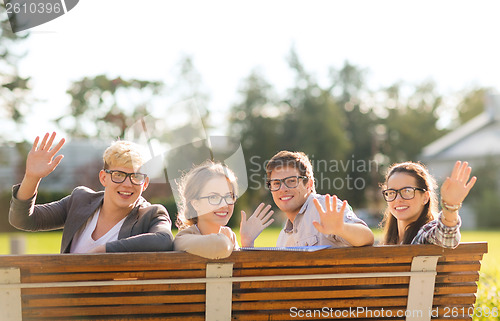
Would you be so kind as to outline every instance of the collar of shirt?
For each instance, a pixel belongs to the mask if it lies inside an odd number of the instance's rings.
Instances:
[[[296,221],[295,222],[297,226],[301,218],[299,215],[303,215],[306,211],[308,209],[309,203],[312,203],[314,198],[319,194],[316,194],[311,192],[299,211],[294,221]],[[285,233],[292,233],[294,229],[294,223],[292,223],[288,218],[287,220],[284,229]]]

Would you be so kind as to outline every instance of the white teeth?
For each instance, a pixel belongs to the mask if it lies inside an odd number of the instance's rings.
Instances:
[[[409,208],[406,206],[399,206],[395,208],[397,209],[395,210],[401,210]]]
[[[124,195],[129,196],[133,194],[130,192],[120,192],[118,193]]]
[[[292,196],[284,196],[286,197],[282,197],[281,200],[286,201],[292,198]]]
[[[221,216],[225,216],[229,213],[227,212],[214,212],[215,215]]]

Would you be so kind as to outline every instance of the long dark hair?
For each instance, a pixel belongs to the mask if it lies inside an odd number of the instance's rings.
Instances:
[[[434,220],[438,212],[438,200],[436,192],[436,182],[424,165],[420,163],[410,162],[393,164],[388,170],[385,179],[384,188],[386,188],[389,178],[396,173],[405,173],[415,178],[417,183],[417,187],[424,189],[429,192],[429,200],[424,206],[417,220],[409,224],[406,228],[402,242],[404,244],[410,244],[422,226],[431,221]],[[384,229],[384,235],[383,244],[398,244],[399,238],[397,219],[391,213],[388,206],[385,211],[383,220],[381,224]]]

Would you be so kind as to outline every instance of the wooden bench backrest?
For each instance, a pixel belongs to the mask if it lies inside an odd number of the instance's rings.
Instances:
[[[329,249],[311,252],[265,251],[236,251],[228,258],[220,260],[209,260],[185,253],[174,252],[152,253],[137,253],[0,256],[0,309],[14,320],[38,320],[126,319],[169,320],[228,320],[283,320],[309,318],[366,320],[372,318],[379,320],[428,320],[428,314],[442,318],[454,308],[464,317],[455,320],[472,320],[467,314],[475,302],[481,259],[487,251],[487,243],[465,243],[452,250],[429,245],[384,246],[355,248]]]

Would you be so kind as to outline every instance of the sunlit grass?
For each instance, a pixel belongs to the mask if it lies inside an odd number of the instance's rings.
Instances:
[[[55,232],[46,232],[28,233],[24,232],[10,233],[0,233],[0,255],[11,254],[10,246],[11,238],[19,240],[24,243],[25,254],[51,254],[60,253],[60,245],[62,234],[62,232],[59,231]]]

